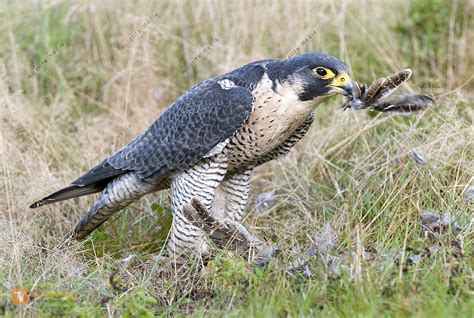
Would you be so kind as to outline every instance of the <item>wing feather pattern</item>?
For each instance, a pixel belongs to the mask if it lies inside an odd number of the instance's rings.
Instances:
[[[41,200],[34,203],[29,207],[34,208],[43,205],[79,196],[101,191],[111,180],[120,175],[130,172],[135,172],[142,178],[158,178],[173,170],[179,169],[184,170],[190,167],[206,156],[215,146],[231,137],[246,121],[252,112],[254,99],[250,89],[261,77],[264,71],[265,60],[259,63],[252,63],[247,66],[225,75],[200,83],[189,90],[164,112],[153,124],[134,140],[66,187]],[[217,80],[226,78],[231,80],[236,84],[230,87],[222,87]]]
[[[209,80],[197,86],[181,97],[154,122],[146,131],[128,145],[108,158],[106,162],[116,169],[137,172],[140,177],[145,178],[153,176],[154,178],[176,169],[185,169],[193,165],[205,156],[211,149],[233,135],[247,120],[252,110],[253,96],[248,88],[236,86],[224,91],[215,80]]]

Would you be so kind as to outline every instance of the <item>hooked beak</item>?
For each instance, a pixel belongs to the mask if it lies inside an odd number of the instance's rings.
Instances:
[[[328,85],[333,88],[335,93],[342,94],[349,97],[353,97],[354,95],[354,86],[355,88],[354,81],[345,73],[344,73],[335,77],[331,83]]]

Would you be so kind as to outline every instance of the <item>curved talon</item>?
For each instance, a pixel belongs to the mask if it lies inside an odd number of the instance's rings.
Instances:
[[[239,251],[247,251],[256,248],[258,252],[254,263],[263,265],[267,263],[272,257],[278,253],[278,249],[264,244],[263,240],[253,235],[240,223],[236,221],[228,219],[221,220],[217,220],[213,217],[205,206],[197,198],[192,198],[189,203],[183,206],[183,214],[193,225],[198,227],[205,231],[209,237],[218,247],[225,248],[233,247]]]
[[[253,236],[241,223],[235,221],[229,220],[225,222],[231,226],[231,227],[235,228],[240,236],[244,238],[244,239],[249,245],[256,246],[263,244],[263,241],[257,237]]]

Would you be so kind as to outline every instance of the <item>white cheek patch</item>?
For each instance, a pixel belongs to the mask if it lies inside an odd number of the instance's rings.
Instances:
[[[228,90],[234,87],[237,87],[233,81],[226,79],[219,81],[216,82],[221,86],[222,89],[227,90]]]

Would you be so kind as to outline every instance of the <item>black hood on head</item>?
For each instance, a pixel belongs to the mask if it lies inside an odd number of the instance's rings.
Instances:
[[[269,65],[267,72],[271,80],[275,83],[275,79],[281,82],[286,81],[293,83],[298,82],[302,84],[303,89],[299,94],[300,100],[305,101],[314,99],[316,97],[328,94],[331,90],[331,88],[327,86],[331,81],[333,79],[321,79],[317,78],[312,74],[312,70],[317,67],[322,67],[330,69],[337,75],[347,73],[347,68],[346,64],[336,58],[325,53],[317,52],[310,52],[289,59],[276,61]]]
[[[288,76],[296,72],[302,68],[307,67],[308,69],[312,69],[319,66],[325,67],[334,70],[339,73],[347,72],[347,67],[345,63],[334,57],[325,53],[319,52],[310,52],[290,58],[291,59],[280,60],[272,65],[277,67],[272,67],[267,71],[271,79],[286,80]]]

